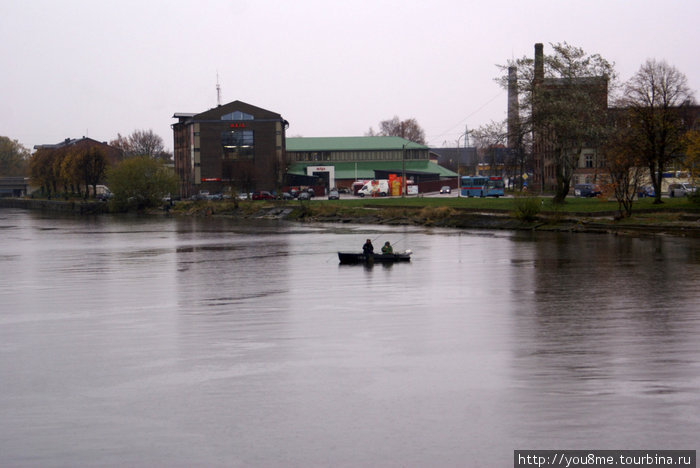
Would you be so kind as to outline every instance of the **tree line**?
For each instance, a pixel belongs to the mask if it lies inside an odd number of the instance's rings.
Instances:
[[[583,148],[596,149],[595,167],[602,168],[609,178],[609,184],[624,214],[630,215],[633,201],[639,187],[648,176],[654,188],[656,203],[661,203],[661,186],[663,174],[676,160],[685,166],[694,178],[698,159],[700,135],[693,108],[695,100],[685,75],[667,62],[648,59],[628,81],[620,84],[613,64],[598,54],[588,54],[583,49],[564,43],[551,44],[553,53],[543,55],[538,71],[534,58],[524,57],[500,66],[501,74],[496,80],[506,89],[513,85],[514,71],[518,97],[517,119],[484,126],[474,132],[474,136],[483,143],[495,146],[508,141],[512,165],[532,168],[532,155],[536,152],[551,161],[555,174],[554,201],[563,202],[568,193]]]
[[[41,192],[50,198],[61,192],[66,195],[70,193],[87,198],[91,187],[94,196],[97,192],[97,185],[104,181],[105,172],[109,164],[106,154],[101,148],[91,146],[75,148],[69,146],[57,148],[39,148],[31,157],[29,163],[29,170],[32,180],[41,187]]]
[[[165,150],[162,139],[151,130],[137,130],[127,136],[119,135],[107,145],[88,139],[67,141],[62,144],[39,146],[33,154],[16,140],[0,136],[0,176],[30,176],[34,184],[39,185],[42,196],[50,198],[59,196],[88,198],[98,196],[98,185],[105,184],[109,186],[114,197],[112,201],[116,209],[142,208],[159,204],[164,195],[176,192],[178,185],[177,176],[164,165],[172,160],[172,155]]]
[[[5,177],[22,177],[26,175],[30,156],[30,151],[18,141],[4,136],[0,136],[0,176]]]

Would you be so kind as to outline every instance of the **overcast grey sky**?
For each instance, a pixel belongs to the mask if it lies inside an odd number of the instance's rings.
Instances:
[[[176,112],[201,112],[216,106],[216,82],[218,73],[223,103],[240,100],[281,114],[290,124],[288,136],[359,136],[392,116],[415,118],[424,129],[430,146],[454,145],[467,125],[470,129],[505,118],[506,95],[493,80],[499,72],[496,66],[514,57],[532,56],[535,42],[545,43],[545,54],[552,50],[548,44],[565,41],[613,61],[622,81],[630,78],[647,58],[663,59],[685,73],[694,92],[700,90],[700,0],[659,0],[544,0],[432,1],[232,0],[107,1],[97,0],[0,0],[0,135],[16,139],[28,147],[84,136],[106,141],[139,129],[153,129],[172,150],[171,116]]]

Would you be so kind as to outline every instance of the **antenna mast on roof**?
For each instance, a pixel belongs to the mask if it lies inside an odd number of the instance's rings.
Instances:
[[[217,98],[217,106],[221,106],[221,88],[219,83],[219,79],[218,70],[217,72],[217,80],[216,84]]]

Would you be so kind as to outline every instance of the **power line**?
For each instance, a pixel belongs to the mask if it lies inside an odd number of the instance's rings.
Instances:
[[[500,92],[491,98],[456,124],[455,124],[449,129],[440,134],[431,136],[430,140],[438,139],[446,135],[451,133],[456,127],[461,126],[471,117],[479,112],[488,105],[500,97],[507,91],[501,90]]]

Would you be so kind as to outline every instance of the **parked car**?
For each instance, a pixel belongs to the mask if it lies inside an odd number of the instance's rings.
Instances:
[[[448,186],[442,186],[440,190],[440,194],[450,194],[451,192],[451,188]]]
[[[300,192],[297,197],[298,200],[310,200],[311,198],[311,196],[309,192],[303,191],[305,192]]]
[[[284,200],[291,200],[294,198],[292,194],[288,192],[283,192],[280,196],[281,199]]]
[[[114,197],[113,196],[112,192],[108,191],[106,191],[97,195],[97,199],[103,201],[107,201]]]
[[[196,201],[201,200],[205,200],[209,199],[210,193],[207,191],[200,191],[200,192],[190,197],[190,200]]]
[[[655,196],[655,191],[653,187],[654,186],[643,186],[638,188],[638,198],[653,197]]]
[[[257,191],[252,193],[252,200],[270,200],[274,199],[274,196],[268,191]]]
[[[669,184],[669,197],[677,197],[688,196],[694,194],[697,188],[688,183],[679,183],[675,184]]]
[[[339,195],[339,191],[335,189],[331,189],[328,194],[328,199],[331,200],[337,200],[340,198]]]
[[[589,183],[583,184],[576,184],[574,187],[574,195],[578,197],[594,197],[601,194],[600,188],[596,185]]]

